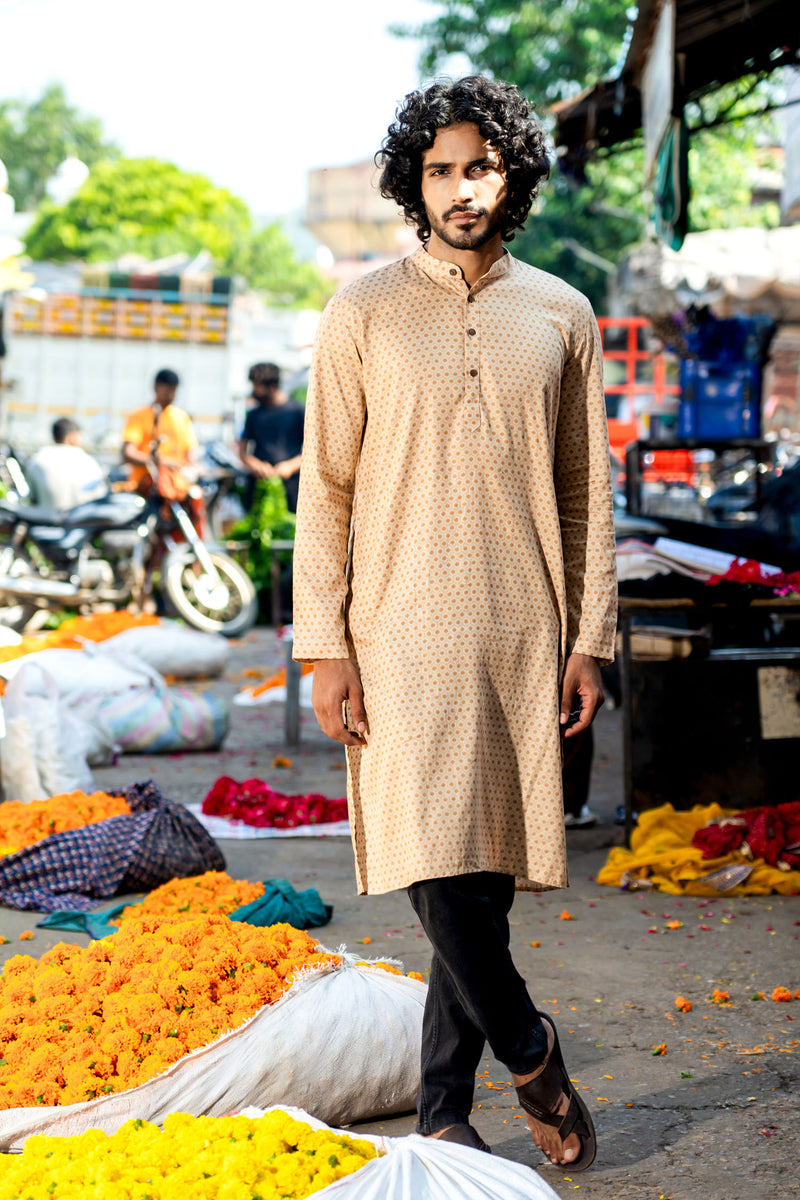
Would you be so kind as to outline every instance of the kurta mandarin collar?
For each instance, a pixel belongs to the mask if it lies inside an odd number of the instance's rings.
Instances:
[[[435,283],[461,296],[468,292],[474,294],[498,278],[502,277],[510,271],[515,260],[506,249],[500,258],[496,260],[485,274],[470,287],[465,280],[462,270],[457,264],[432,256],[425,247],[421,246],[412,256],[413,261],[417,268]]]

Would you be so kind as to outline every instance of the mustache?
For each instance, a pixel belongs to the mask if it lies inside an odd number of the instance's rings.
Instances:
[[[447,220],[455,214],[463,213],[467,213],[478,216],[488,216],[488,212],[485,208],[470,206],[453,206],[443,214],[443,220]]]

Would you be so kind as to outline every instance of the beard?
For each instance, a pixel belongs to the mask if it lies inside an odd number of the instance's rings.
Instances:
[[[426,209],[431,228],[440,240],[454,249],[463,250],[474,250],[482,247],[502,231],[505,214],[505,206],[499,205],[490,211],[480,207],[453,207],[440,218]],[[449,218],[456,212],[471,212],[487,220],[482,228],[463,229],[449,224]]]

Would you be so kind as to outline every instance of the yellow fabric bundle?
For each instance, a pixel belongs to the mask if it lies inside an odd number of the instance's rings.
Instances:
[[[800,872],[779,870],[758,859],[753,861],[737,851],[721,858],[703,859],[701,850],[691,845],[693,835],[711,821],[739,815],[735,810],[727,810],[716,804],[694,807],[690,812],[676,812],[670,803],[641,813],[632,835],[631,848],[613,847],[597,878],[599,883],[611,886],[622,886],[624,873],[630,873],[629,878],[649,881],[656,889],[667,893],[706,896],[764,895],[773,892],[789,895],[800,892]],[[743,883],[722,891],[703,882],[703,877],[732,864],[749,864],[754,868]]]

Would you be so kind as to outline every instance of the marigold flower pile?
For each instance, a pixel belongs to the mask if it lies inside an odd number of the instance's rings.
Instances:
[[[177,918],[147,916],[125,921],[117,934],[84,947],[60,942],[38,960],[21,954],[7,960],[0,983],[0,1109],[38,1105],[64,1105],[126,1090],[155,1077],[184,1056],[243,1024],[265,1005],[276,1002],[304,969],[341,963],[338,957],[320,952],[318,943],[306,933],[282,923],[264,929],[212,914]]]
[[[79,649],[84,641],[102,642],[132,627],[156,625],[160,623],[157,617],[149,614],[133,615],[125,611],[94,614],[88,617],[67,618],[57,630],[25,636],[18,645],[0,647],[0,664],[34,652],[52,648],[69,649]]]
[[[68,1138],[37,1136],[27,1139],[22,1155],[8,1158],[3,1168],[1,1197],[11,1200],[51,1200],[120,1196],[136,1200],[170,1200],[187,1195],[201,1200],[299,1200],[360,1169],[378,1155],[372,1143],[324,1130],[316,1131],[279,1110],[255,1119],[240,1117],[215,1118],[173,1114],[165,1118],[163,1131],[147,1121],[130,1120],[111,1137],[96,1129]]]
[[[331,800],[321,794],[289,795],[274,790],[261,780],[253,778],[240,782],[224,775],[217,780],[203,801],[202,808],[203,813],[256,827],[295,828],[299,826],[329,823],[347,819],[347,798]]]
[[[227,915],[261,897],[264,893],[264,883],[232,879],[226,872],[210,871],[200,875],[183,879],[173,879],[152,891],[145,899],[143,903],[127,906],[113,923],[118,925],[125,920],[146,915],[217,914]]]
[[[124,798],[100,792],[89,794],[75,791],[28,803],[9,801],[0,806],[0,854],[12,854],[51,835],[93,824],[115,816],[130,814],[130,806]]]

